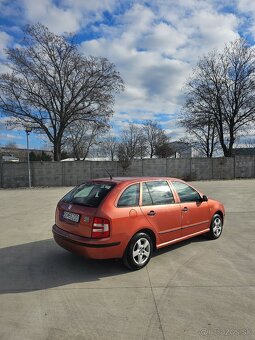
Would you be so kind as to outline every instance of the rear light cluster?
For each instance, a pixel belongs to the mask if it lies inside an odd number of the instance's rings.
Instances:
[[[91,237],[94,238],[102,238],[109,237],[110,235],[110,221],[106,219],[97,217],[94,217],[92,228],[92,232]]]

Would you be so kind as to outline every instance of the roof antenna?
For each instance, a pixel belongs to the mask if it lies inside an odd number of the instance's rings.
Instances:
[[[112,179],[112,175],[110,173],[106,168],[105,170],[108,174],[110,178],[111,181]]]

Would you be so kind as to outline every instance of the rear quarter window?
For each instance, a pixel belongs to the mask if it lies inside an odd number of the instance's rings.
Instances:
[[[134,184],[132,185],[131,185],[127,188],[124,191],[121,195],[118,201],[117,206],[118,207],[129,207],[138,206],[139,204],[140,186],[139,184]]]

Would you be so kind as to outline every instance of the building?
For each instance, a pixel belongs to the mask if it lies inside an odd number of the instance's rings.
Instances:
[[[176,142],[171,142],[169,143],[174,154],[173,154],[172,158],[184,158],[199,157],[198,151],[189,143],[184,142],[180,141],[174,141]]]
[[[27,149],[19,148],[0,147],[0,160],[4,161],[5,162],[26,162],[27,160]],[[29,149],[30,152],[34,152],[37,155],[42,155],[42,152],[44,152],[52,157],[53,157],[53,153],[52,152],[47,150]]]
[[[19,162],[19,158],[15,157],[13,154],[9,153],[4,153],[0,156],[0,160],[4,162]]]

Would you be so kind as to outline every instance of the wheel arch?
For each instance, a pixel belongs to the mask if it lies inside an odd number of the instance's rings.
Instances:
[[[145,228],[147,227],[143,228],[137,231],[132,237],[138,233],[142,233],[143,232],[149,235],[152,241],[153,245],[153,250],[156,250],[156,236],[153,230],[149,228]]]
[[[220,215],[222,219],[222,223],[224,223],[224,215],[222,211],[221,210],[217,210],[214,214],[215,215],[216,214]]]

